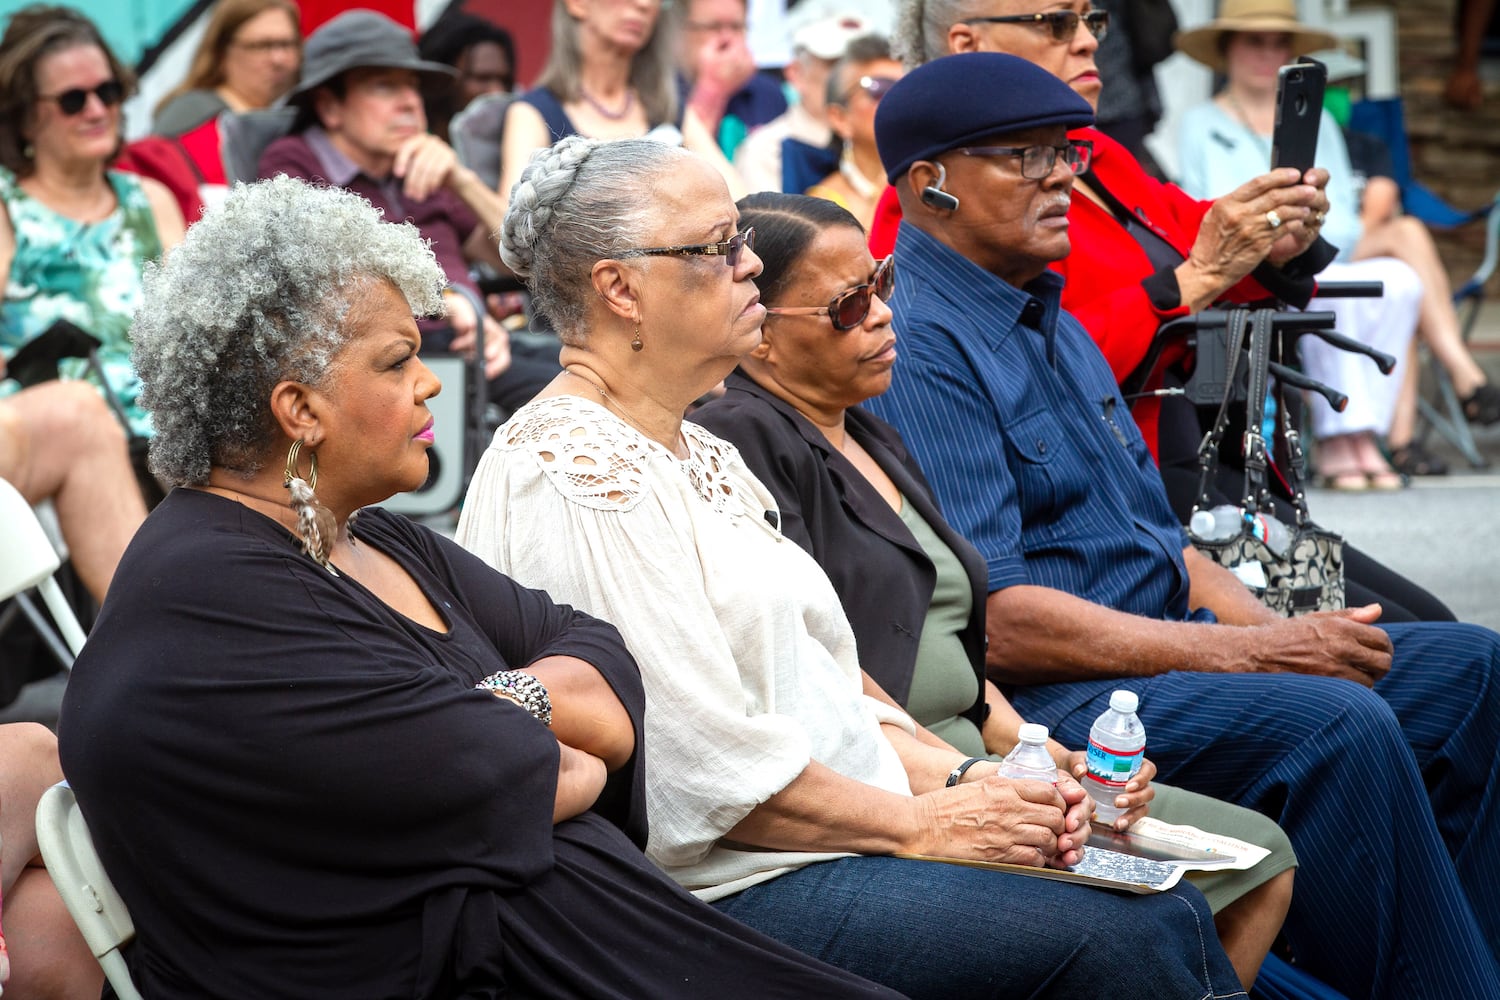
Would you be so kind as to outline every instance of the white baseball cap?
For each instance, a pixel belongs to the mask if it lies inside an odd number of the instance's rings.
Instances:
[[[836,60],[842,57],[849,42],[854,38],[870,34],[872,29],[868,22],[855,14],[843,14],[819,19],[802,26],[792,34],[792,47],[794,52],[805,51],[820,59]]]

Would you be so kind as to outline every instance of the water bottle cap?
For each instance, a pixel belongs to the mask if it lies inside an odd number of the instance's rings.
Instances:
[[[1110,695],[1110,709],[1126,714],[1131,714],[1136,712],[1139,706],[1139,697],[1135,692],[1128,690],[1116,690]]]
[[[1048,738],[1049,730],[1045,725],[1033,723],[1023,723],[1019,728],[1019,740],[1024,743],[1045,744]]]

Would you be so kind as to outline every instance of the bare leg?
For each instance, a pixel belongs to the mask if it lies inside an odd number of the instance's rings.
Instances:
[[[1244,988],[1248,991],[1254,983],[1261,965],[1281,928],[1291,901],[1295,869],[1287,869],[1217,912],[1214,920],[1221,942]]]
[[[1451,285],[1435,244],[1426,226],[1414,216],[1400,216],[1367,231],[1356,247],[1355,259],[1377,256],[1396,257],[1409,265],[1418,273],[1424,289],[1418,323],[1418,333],[1449,375],[1460,398],[1467,398],[1486,381],[1485,373],[1464,344],[1459,321],[1453,305]]]
[[[96,1000],[100,995],[104,979],[102,970],[76,928],[46,870],[36,867],[27,869],[5,897],[5,927],[11,958],[11,977],[5,988],[5,996],[67,1000],[86,998]]]
[[[1396,401],[1391,424],[1386,436],[1388,446],[1393,450],[1405,447],[1411,443],[1415,432],[1419,384],[1418,357],[1416,342],[1412,341],[1409,347],[1408,356],[1402,366],[1402,383]]]
[[[76,569],[91,594],[101,602],[122,552],[147,513],[129,462],[123,430],[93,388],[81,382],[48,382],[0,401],[0,473],[31,502],[52,497]]]
[[[104,975],[67,912],[39,856],[35,831],[36,805],[43,792],[62,778],[55,736],[43,726],[30,722],[0,725],[0,868],[3,872],[3,921],[11,973],[5,987],[8,995],[32,998],[99,997]]]

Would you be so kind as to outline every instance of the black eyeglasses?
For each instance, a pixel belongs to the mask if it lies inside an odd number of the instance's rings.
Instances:
[[[248,41],[231,41],[231,46],[256,55],[265,55],[273,53],[295,53],[301,49],[301,41],[295,38],[287,39],[264,39]]]
[[[630,249],[616,255],[620,257],[643,256],[723,256],[727,265],[731,268],[738,266],[742,248],[754,249],[755,235],[754,227],[750,227],[723,242],[702,244]]]
[[[106,108],[114,107],[122,101],[124,96],[124,87],[118,80],[108,80],[91,89],[77,88],[68,90],[56,95],[40,95],[38,99],[55,101],[63,114],[69,116],[77,115],[84,109],[91,94],[97,97]]]
[[[1091,163],[1093,144],[1091,140],[1069,140],[1066,144],[1059,146],[1041,144],[1022,147],[1002,146],[976,146],[959,148],[962,154],[972,156],[1008,156],[1021,158],[1021,176],[1030,180],[1043,180],[1053,172],[1057,158],[1061,155],[1066,165],[1076,174],[1086,171]]]
[[[768,313],[782,315],[828,315],[835,330],[844,331],[854,329],[864,322],[870,311],[873,296],[877,296],[883,301],[888,301],[894,289],[894,257],[888,256],[877,266],[869,282],[846,289],[834,297],[827,307],[774,307],[766,309]]]
[[[1031,14],[965,18],[962,23],[968,24],[987,23],[1021,23],[1048,28],[1053,41],[1060,43],[1070,42],[1075,36],[1081,20],[1098,42],[1105,38],[1111,17],[1108,11],[1096,10],[1080,15],[1074,11],[1058,10]]]
[[[844,99],[845,103],[857,91],[863,91],[872,101],[879,102],[892,88],[899,81],[889,77],[864,75],[844,93]]]

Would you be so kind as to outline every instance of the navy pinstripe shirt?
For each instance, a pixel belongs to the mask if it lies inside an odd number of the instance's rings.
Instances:
[[[1153,618],[1184,619],[1188,613],[1188,578],[1181,554],[1187,539],[1168,504],[1158,471],[1101,354],[1080,323],[1060,308],[1061,278],[1048,271],[1021,290],[988,273],[922,231],[903,222],[897,239],[898,279],[892,303],[901,353],[890,391],[864,405],[898,428],[929,478],[949,521],[981,551],[987,562],[990,592],[1021,583],[1050,587],[1116,609]]]

